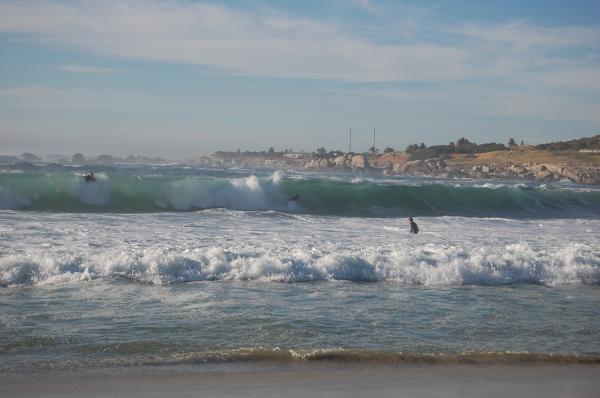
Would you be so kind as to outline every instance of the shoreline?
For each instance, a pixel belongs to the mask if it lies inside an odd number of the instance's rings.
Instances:
[[[600,153],[595,152],[534,150],[508,150],[484,152],[471,154],[456,154],[427,158],[413,158],[410,154],[403,152],[391,152],[383,154],[337,153],[320,157],[285,158],[280,154],[268,155],[240,155],[233,153],[217,153],[197,161],[199,165],[222,167],[262,167],[276,170],[291,169],[304,170],[339,171],[387,176],[409,176],[450,178],[499,179],[514,179],[526,182],[556,182],[567,180],[584,185],[595,186],[600,185]]]
[[[367,395],[379,397],[412,396],[477,397],[484,395],[494,397],[544,396],[549,397],[594,397],[600,387],[600,365],[531,365],[513,364],[509,365],[411,364],[394,365],[366,363],[342,364],[332,361],[320,363],[269,364],[253,363],[241,363],[139,367],[86,370],[62,371],[15,375],[0,374],[0,395],[8,397],[56,397],[75,396],[98,397],[104,396],[121,397],[182,397],[205,396],[252,397],[278,397],[284,395],[289,398],[302,397],[362,397]]]

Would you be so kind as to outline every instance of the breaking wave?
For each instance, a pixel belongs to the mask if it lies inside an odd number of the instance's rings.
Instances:
[[[0,285],[5,287],[83,281],[101,278],[124,278],[135,282],[154,284],[170,284],[197,281],[218,281],[227,280],[284,282],[288,283],[337,280],[370,282],[391,281],[411,285],[499,285],[531,283],[550,286],[567,284],[584,285],[596,285],[600,283],[600,253],[587,245],[571,244],[548,250],[535,249],[525,242],[498,247],[464,248],[429,244],[409,249],[375,249],[368,251],[337,253],[292,250],[288,253],[258,252],[254,253],[230,251],[220,247],[179,251],[160,249],[149,249],[138,251],[106,251],[85,256],[49,254],[44,252],[11,255],[0,258]]]
[[[154,175],[142,177],[131,175],[99,173],[95,183],[86,183],[80,175],[65,173],[0,173],[0,209],[71,212],[141,212],[192,211],[214,208],[224,208],[236,210],[269,210],[321,215],[365,217],[444,216],[527,218],[600,217],[600,190],[549,189],[545,186],[534,187],[515,185],[465,185],[446,183],[424,183],[400,184],[384,180],[377,182],[368,179],[296,178],[287,178],[278,173],[261,177],[253,176],[231,177]],[[288,198],[299,195],[300,201],[288,202]]]

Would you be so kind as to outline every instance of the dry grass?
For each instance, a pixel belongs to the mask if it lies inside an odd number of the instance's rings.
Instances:
[[[391,152],[382,155],[378,157],[376,161],[377,165],[383,166],[388,163],[395,164],[400,164],[402,165],[407,162],[410,158],[410,154],[403,152],[397,153]]]
[[[448,164],[452,166],[462,165],[464,166],[469,165],[474,166],[494,163],[498,166],[509,164],[531,163],[560,165],[600,167],[600,153],[581,153],[577,151],[559,151],[537,150],[529,151],[498,151],[476,154],[474,158],[471,158],[467,155],[452,155],[451,159],[448,159]]]

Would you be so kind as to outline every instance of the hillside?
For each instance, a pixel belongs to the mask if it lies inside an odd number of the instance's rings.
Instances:
[[[447,161],[449,165],[457,166],[463,164],[473,166],[494,163],[499,165],[506,164],[530,164],[528,163],[563,165],[585,167],[600,167],[600,153],[582,153],[578,151],[568,150],[559,151],[541,150],[517,151],[496,151],[476,154],[472,156],[461,154],[451,155]]]

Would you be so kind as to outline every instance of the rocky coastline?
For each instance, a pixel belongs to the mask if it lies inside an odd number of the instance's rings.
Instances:
[[[554,182],[565,180],[587,185],[600,185],[600,153],[585,154],[574,151],[556,154],[545,151],[499,151],[484,154],[464,155],[453,155],[436,158],[412,160],[410,154],[399,152],[380,154],[356,154],[350,153],[327,156],[291,159],[278,156],[212,156],[204,159],[204,163],[214,166],[229,167],[254,167],[278,169],[307,169],[341,171],[391,176],[395,175],[426,176],[443,178],[518,179],[543,182]]]
[[[512,163],[501,165],[495,163],[472,165],[453,165],[443,159],[436,158],[432,159],[409,161],[400,166],[396,164],[392,174],[404,175],[441,177],[450,178],[454,177],[477,178],[481,179],[490,178],[500,179],[504,178],[519,179],[544,182],[554,182],[566,179],[585,185],[600,185],[600,167],[587,166],[576,166],[563,164],[559,165],[533,162],[523,163]]]

